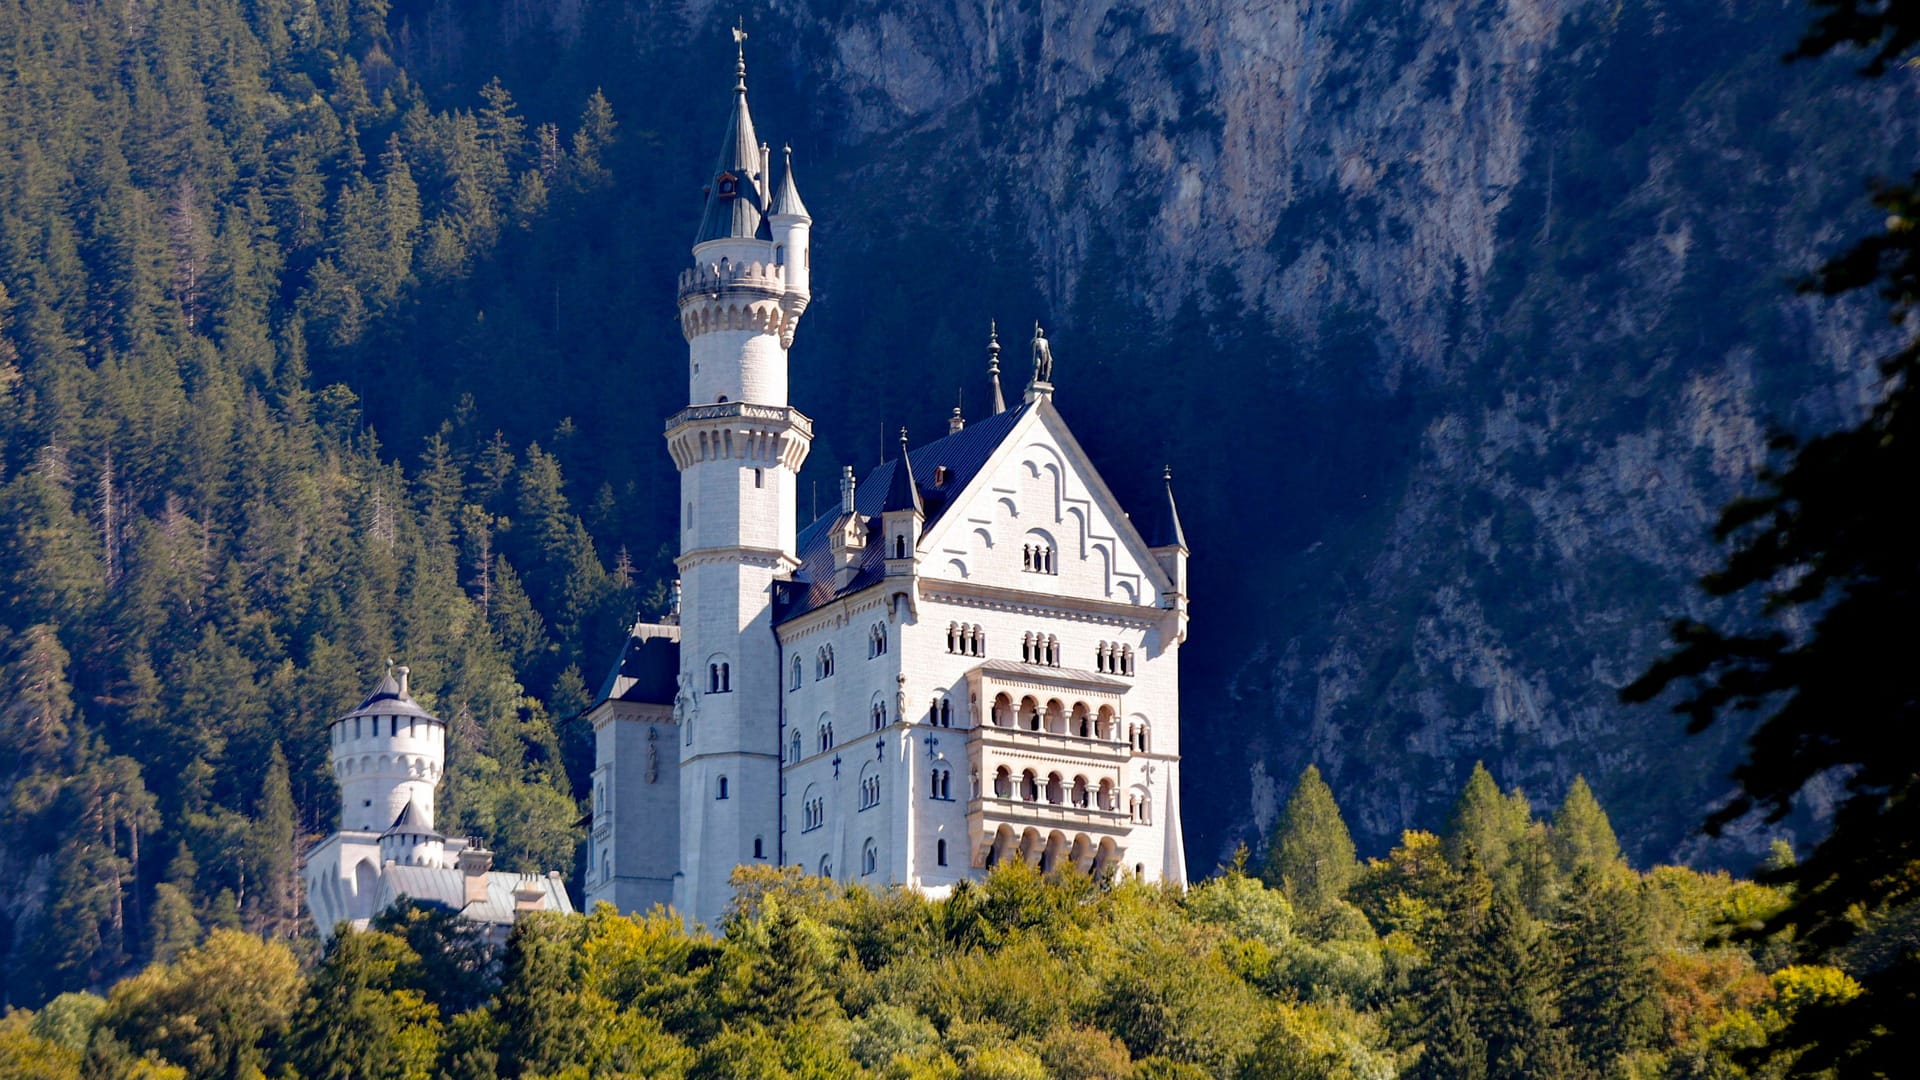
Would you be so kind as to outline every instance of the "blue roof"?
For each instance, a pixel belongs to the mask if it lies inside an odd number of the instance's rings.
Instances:
[[[602,685],[595,703],[614,700],[648,704],[670,704],[676,695],[679,666],[679,642],[664,633],[646,633],[650,624],[637,624],[625,641],[619,656]]]
[[[707,200],[695,243],[728,238],[771,238],[771,232],[765,220],[762,193],[765,180],[761,156],[742,83],[737,89],[720,153],[707,192]]]
[[[913,451],[910,469],[924,512],[924,529],[931,529],[983,468],[1021,418],[1034,406],[1025,402],[1018,407],[984,419]],[[869,543],[855,577],[844,590],[835,591],[831,544],[832,527],[844,517],[837,509],[802,528],[795,541],[801,566],[792,582],[776,582],[774,621],[777,625],[815,609],[842,594],[856,592],[877,582],[885,573],[883,544]],[[883,511],[903,455],[879,465],[855,486],[855,512],[865,518],[877,518]],[[935,484],[936,474],[943,482]]]

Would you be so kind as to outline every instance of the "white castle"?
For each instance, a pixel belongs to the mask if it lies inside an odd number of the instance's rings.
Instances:
[[[810,299],[810,217],[796,189],[789,151],[778,187],[749,115],[742,55],[722,149],[677,302],[688,349],[689,405],[667,420],[665,438],[681,479],[679,609],[665,624],[637,624],[592,710],[596,752],[586,896],[630,912],[668,903],[693,920],[716,926],[731,899],[730,876],[737,865],[795,865],[838,880],[911,887],[935,896],[1007,859],[1185,883],[1180,817],[1178,649],[1186,634],[1187,548],[1169,490],[1148,536],[1128,518],[1053,406],[1050,347],[1036,326],[1033,376],[1020,403],[1008,409],[999,390],[997,337],[989,347],[992,414],[968,425],[956,409],[944,437],[909,451],[904,429],[898,455],[859,480],[846,468],[836,509],[797,529],[797,476],[812,443],[812,422],[788,401],[788,351]]]
[[[392,668],[358,707],[332,722],[329,728],[331,765],[341,793],[341,811],[336,832],[306,852],[302,870],[308,907],[322,941],[329,940],[340,922],[363,930],[371,917],[402,898],[443,906],[485,926],[497,944],[521,913],[539,910],[574,911],[560,874],[528,875],[491,871],[492,854],[473,839],[447,839],[434,828],[435,792],[444,771],[447,746],[446,722],[428,713],[411,697],[407,667]]]

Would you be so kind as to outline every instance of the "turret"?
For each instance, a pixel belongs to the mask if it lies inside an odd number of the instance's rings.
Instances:
[[[1178,615],[1177,633],[1180,640],[1184,640],[1188,601],[1187,564],[1189,550],[1171,487],[1171,469],[1169,465],[1163,470],[1164,497],[1152,522],[1152,527],[1146,538],[1153,556],[1173,586],[1166,598],[1165,605]]]
[[[889,577],[913,574],[915,566],[915,555],[925,517],[924,509],[912,471],[908,451],[907,430],[903,427],[900,433],[900,455],[894,466],[881,513],[881,533],[885,546],[886,573]]]
[[[426,833],[432,830],[435,790],[443,771],[446,751],[446,724],[411,699],[408,667],[392,668],[360,705],[330,725],[331,764],[342,795],[340,830],[382,834],[411,807]]]
[[[430,819],[414,802],[410,801],[380,839],[381,859],[383,863],[416,866],[441,867],[444,863],[444,837],[436,831]]]
[[[858,573],[868,540],[865,522],[855,506],[856,480],[851,466],[844,466],[841,481],[841,510],[830,537],[834,568],[836,592],[844,591]]]
[[[783,305],[790,317],[783,323],[783,339],[790,348],[793,328],[810,299],[810,228],[812,219],[800,197],[795,183],[791,146],[785,146],[784,151],[784,171],[768,217],[774,244],[774,265],[784,269],[786,286],[783,296]]]

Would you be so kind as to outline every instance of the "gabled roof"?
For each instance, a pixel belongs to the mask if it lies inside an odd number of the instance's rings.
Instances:
[[[923,446],[909,458],[904,454],[877,467],[855,486],[856,513],[872,519],[883,513],[903,461],[913,479],[913,493],[920,501],[926,529],[931,529],[976,476],[1032,406],[1025,403],[1018,408],[991,416]],[[776,583],[774,623],[782,623],[828,603],[837,595],[830,539],[834,524],[844,516],[838,508],[801,529],[795,542],[801,566],[793,581]],[[855,575],[844,592],[851,593],[870,586],[884,575],[884,544],[870,543]]]
[[[613,700],[645,704],[670,704],[676,696],[679,665],[679,642],[670,627],[637,622],[623,643],[620,654],[601,687],[595,704]]]
[[[499,871],[487,871],[486,901],[467,903],[465,876],[458,868],[412,866],[397,864],[382,869],[377,911],[405,897],[420,903],[442,906],[474,922],[510,925],[516,920],[514,890],[529,886],[538,887],[544,895],[544,910],[570,913],[575,912],[563,883],[556,875],[523,875]]]

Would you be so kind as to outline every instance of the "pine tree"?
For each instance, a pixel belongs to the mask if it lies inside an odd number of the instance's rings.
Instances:
[[[1447,836],[1448,853],[1457,866],[1462,865],[1465,851],[1470,846],[1490,873],[1498,873],[1508,862],[1524,839],[1530,822],[1530,813],[1526,802],[1517,792],[1512,796],[1504,796],[1483,763],[1477,763],[1452,814]]]
[[[1652,960],[1654,951],[1645,900],[1637,887],[1622,880],[1612,865],[1581,864],[1571,878],[1554,937],[1563,960],[1560,1003],[1566,1022],[1568,1041],[1581,1066],[1591,1075],[1613,1075],[1616,1060],[1655,1043],[1661,1019]]]
[[[1610,869],[1620,864],[1620,850],[1609,820],[1582,776],[1577,776],[1553,818],[1551,834],[1551,848],[1555,867],[1563,878],[1572,878],[1580,868]]]
[[[1307,912],[1322,911],[1343,897],[1358,868],[1355,846],[1334,797],[1315,766],[1309,765],[1303,772],[1276,826],[1262,875],[1267,884],[1282,889],[1293,904]]]
[[[277,741],[271,751],[268,768],[251,823],[252,890],[248,900],[246,923],[250,929],[270,937],[291,937],[301,930],[300,883],[297,865],[297,830],[287,761]]]

